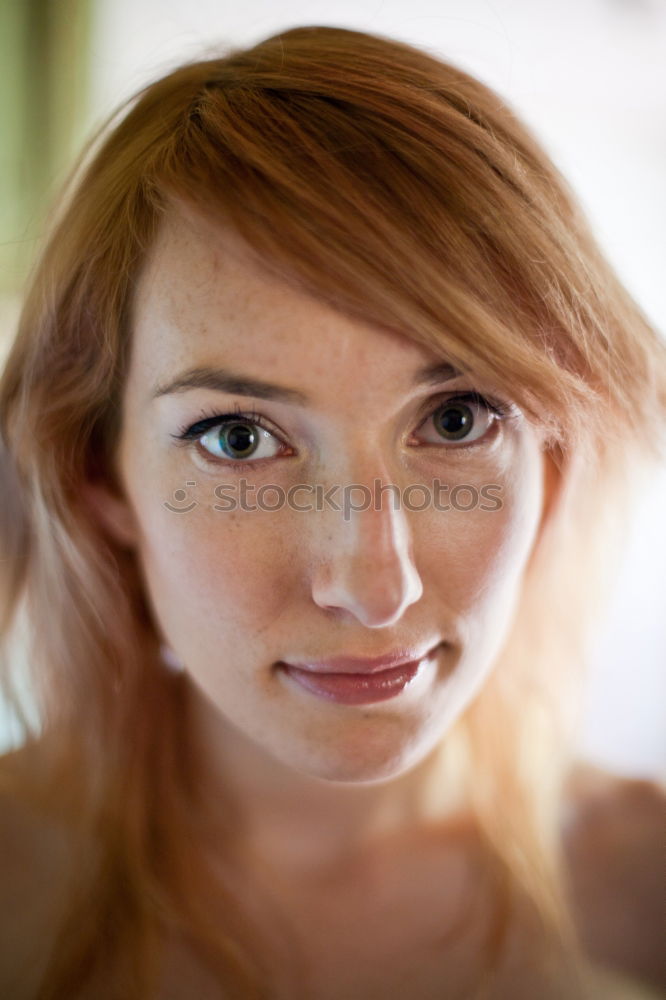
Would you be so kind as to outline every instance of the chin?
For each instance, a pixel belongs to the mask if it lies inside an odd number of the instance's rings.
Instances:
[[[323,781],[345,784],[379,784],[392,781],[407,773],[423,761],[431,747],[404,746],[397,748],[378,739],[369,745],[367,741],[361,749],[357,743],[336,751],[331,748],[328,753],[322,748],[318,754],[309,753],[304,759],[291,762],[291,766],[297,771]]]

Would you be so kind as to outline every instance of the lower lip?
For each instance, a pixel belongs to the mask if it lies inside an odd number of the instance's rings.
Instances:
[[[284,673],[309,692],[328,700],[347,705],[370,704],[385,701],[397,696],[408,686],[434,657],[434,652],[420,660],[370,674],[352,673],[320,673],[284,664],[280,664]]]

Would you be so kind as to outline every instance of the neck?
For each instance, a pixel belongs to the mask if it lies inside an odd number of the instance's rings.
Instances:
[[[201,789],[203,802],[212,805],[211,822],[215,824],[215,810],[223,822],[227,838],[246,860],[306,878],[316,878],[352,868],[355,862],[387,845],[408,842],[435,829],[455,831],[470,818],[459,788],[445,782],[441,744],[413,768],[387,781],[363,783],[330,781],[297,771],[275,758],[229,724],[194,685],[191,690],[190,716],[195,752],[202,765],[197,772],[206,776]]]

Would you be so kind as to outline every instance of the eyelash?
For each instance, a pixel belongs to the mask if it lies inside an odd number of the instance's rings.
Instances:
[[[176,434],[171,435],[179,446],[189,447],[192,442],[196,442],[212,427],[238,421],[254,424],[278,437],[261,414],[253,410],[243,410],[236,404],[232,413],[208,412],[202,411],[200,420],[192,424],[184,424]],[[419,427],[445,404],[456,402],[472,403],[485,408],[498,420],[504,420],[515,415],[516,409],[513,404],[486,397],[474,392],[463,392],[438,397],[436,405],[428,410],[419,422]],[[211,456],[204,459],[215,465],[234,470],[241,470],[255,464],[252,460],[238,461],[217,459]],[[474,447],[476,441],[466,446],[463,444],[453,447],[459,451]],[[482,442],[486,435],[478,440]]]
[[[236,404],[232,413],[207,412],[202,410],[201,419],[195,423],[183,425],[174,436],[176,443],[187,447],[193,442],[198,441],[207,430],[218,425],[240,421],[254,424],[271,433],[276,434],[267,423],[261,414],[253,410],[243,410]],[[213,465],[222,466],[227,469],[240,470],[253,465],[252,461],[239,461],[215,459],[212,455],[204,459]]]

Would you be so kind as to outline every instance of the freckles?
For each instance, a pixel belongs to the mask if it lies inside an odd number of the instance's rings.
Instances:
[[[439,512],[428,520],[420,540],[421,565],[425,572],[425,584],[429,580],[446,605],[462,612],[487,600],[511,573],[513,567],[522,561],[526,526],[523,505],[517,501],[513,490],[503,488],[501,492],[502,506],[497,510],[451,510]],[[501,485],[501,480],[495,477],[494,482]]]
[[[159,534],[154,540],[154,549],[158,562],[156,573],[164,574],[172,587],[174,580],[186,578],[190,581],[190,593],[185,597],[191,607],[197,607],[197,617],[210,615],[213,620],[231,620],[255,629],[278,616],[293,590],[293,582],[297,575],[297,545],[288,532],[286,538],[282,520],[273,513],[258,511],[217,511],[201,509],[183,516],[183,525],[166,556],[162,557]]]

